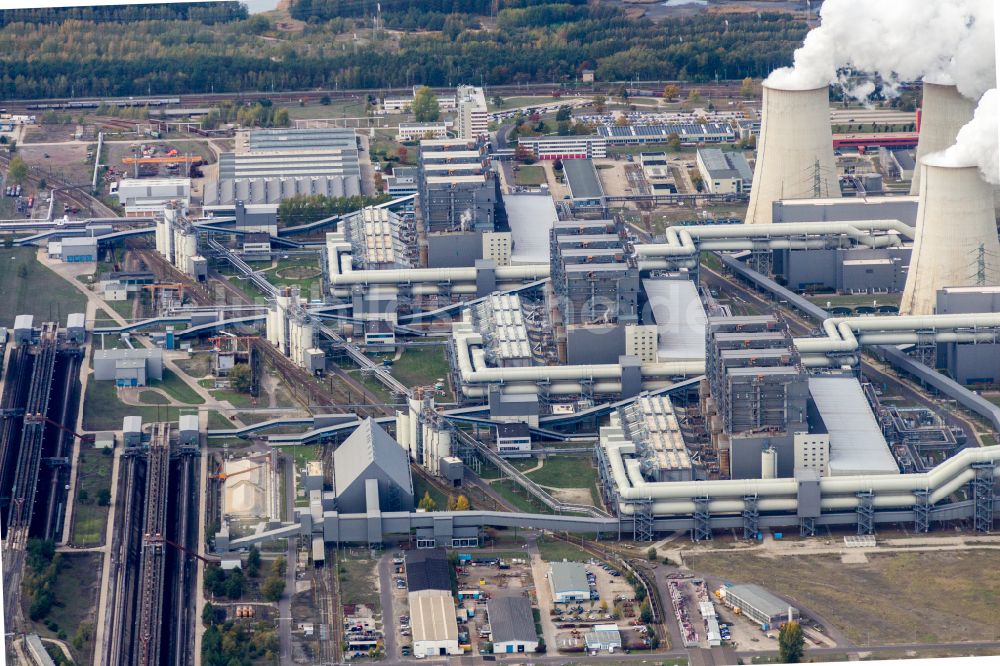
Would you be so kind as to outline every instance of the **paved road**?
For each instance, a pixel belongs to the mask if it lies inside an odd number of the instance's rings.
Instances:
[[[397,642],[395,615],[393,611],[393,574],[392,553],[388,552],[383,554],[378,563],[378,571],[380,598],[380,603],[382,611],[385,654],[387,659],[391,660],[400,658]]]
[[[295,591],[296,549],[296,537],[289,537],[286,555],[287,568],[286,573],[286,589],[278,604],[279,625],[280,663],[285,664],[292,663],[291,652],[292,630],[291,599]],[[284,468],[286,479],[285,486],[286,520],[290,520],[294,512],[295,486],[295,469],[294,460],[289,456],[285,456],[285,464]]]

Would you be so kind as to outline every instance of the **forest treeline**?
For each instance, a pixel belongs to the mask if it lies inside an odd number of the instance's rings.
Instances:
[[[516,0],[383,0],[382,23],[407,32],[401,36],[383,33],[372,38],[372,3],[365,0],[295,0],[291,12],[307,18],[303,32],[270,31],[280,39],[263,39],[270,27],[260,15],[244,19],[237,14],[210,22],[194,19],[196,6],[189,7],[186,19],[131,20],[125,29],[109,29],[107,22],[76,17],[40,26],[8,22],[0,29],[0,97],[11,98],[114,96],[352,88],[402,87],[417,84],[452,86],[463,82],[490,85],[535,82],[574,82],[583,69],[595,69],[598,80],[675,79],[697,82],[765,76],[774,67],[786,65],[806,32],[805,23],[787,14],[702,14],[659,22],[629,16],[609,5]],[[439,29],[429,30],[422,24],[441,18]],[[332,8],[340,13],[327,20]]]

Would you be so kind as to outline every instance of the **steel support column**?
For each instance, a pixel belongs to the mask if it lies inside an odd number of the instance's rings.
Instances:
[[[748,495],[743,497],[744,505],[742,514],[743,522],[743,538],[747,540],[753,540],[759,531],[758,527],[759,513],[757,505],[757,495]]]
[[[992,533],[994,521],[994,496],[993,492],[995,478],[994,473],[996,462],[973,463],[972,467],[975,471],[975,477],[972,482],[972,492],[975,505],[975,531],[985,533]]]
[[[708,510],[709,498],[705,497],[701,498],[695,498],[694,524],[691,531],[691,536],[693,541],[698,542],[704,540],[711,540],[712,536],[710,521],[710,515]]]

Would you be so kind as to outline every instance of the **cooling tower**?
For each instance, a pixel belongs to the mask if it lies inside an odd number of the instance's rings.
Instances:
[[[975,166],[951,166],[943,164],[933,156],[921,162],[921,184],[916,224],[916,235],[900,309],[902,315],[925,315],[934,313],[937,292],[940,288],[1000,284],[1000,243],[994,218],[992,187],[982,180]]]
[[[833,152],[828,93],[827,87],[803,90],[787,90],[765,85],[763,89],[762,120],[749,206],[746,218],[747,224],[770,224],[772,220],[772,202],[781,199],[793,199],[841,197]]]
[[[916,163],[919,165],[924,157],[946,149],[954,144],[959,130],[972,119],[976,106],[975,102],[961,95],[957,90],[956,86],[931,83],[925,81],[923,85],[923,93],[918,144],[916,152]],[[917,168],[914,172],[910,192],[911,196],[919,194],[920,176],[921,168]]]

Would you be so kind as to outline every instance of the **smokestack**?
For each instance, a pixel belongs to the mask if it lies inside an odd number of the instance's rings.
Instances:
[[[934,313],[938,289],[948,287],[996,285],[1000,276],[1000,250],[993,208],[993,188],[981,179],[976,166],[950,166],[937,155],[920,162],[921,180],[915,240],[899,313],[906,315],[925,315]]]
[[[762,121],[749,206],[746,218],[748,224],[772,224],[772,204],[775,200],[840,197],[838,177],[833,154],[828,92],[827,86],[809,89],[784,89],[765,82],[763,89]]]
[[[960,95],[956,86],[931,83],[924,81],[923,86],[922,106],[919,112],[919,136],[916,154],[916,163],[920,165],[923,158],[934,153],[945,150],[953,144],[960,129],[973,118],[976,102]],[[910,190],[912,196],[920,193],[920,170],[919,166],[914,172]]]

